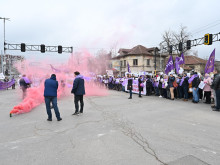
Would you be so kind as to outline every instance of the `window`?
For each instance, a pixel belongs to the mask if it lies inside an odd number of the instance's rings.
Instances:
[[[126,60],[124,60],[124,67],[126,67]]]
[[[138,59],[133,59],[133,65],[136,66],[138,65]]]
[[[123,62],[124,61],[120,61],[120,65],[122,68],[123,64],[122,66]]]
[[[150,59],[147,59],[147,66],[151,65],[150,64]]]

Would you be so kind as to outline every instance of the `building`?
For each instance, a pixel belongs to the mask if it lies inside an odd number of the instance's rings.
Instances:
[[[137,73],[145,71],[146,72],[150,73],[154,72],[155,68],[155,57],[156,59],[156,70],[159,71],[164,71],[165,65],[165,57],[166,59],[167,55],[162,55],[158,53],[158,48],[155,47],[151,48],[147,48],[141,45],[137,45],[131,49],[119,49],[118,54],[119,52],[119,55],[115,57],[112,58],[111,63],[112,64],[111,67],[119,71],[119,75],[124,76],[125,74],[128,70],[128,63],[130,67],[132,73]],[[156,57],[155,55],[156,53]]]
[[[15,75],[19,74],[15,66],[15,64],[21,64],[24,59],[24,57],[22,56],[10,55],[6,54],[8,55],[0,56],[0,63],[1,73],[5,73],[3,74],[7,76],[11,75]]]

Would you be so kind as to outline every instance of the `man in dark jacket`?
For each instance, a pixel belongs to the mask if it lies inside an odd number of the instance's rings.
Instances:
[[[132,95],[133,85],[133,77],[132,79],[130,74],[129,73],[128,78],[127,90],[129,90],[130,96],[128,99],[132,99]]]
[[[198,103],[199,101],[199,94],[198,92],[199,88],[198,87],[200,83],[199,75],[198,77],[197,72],[194,72],[194,76],[193,74],[194,78],[192,81],[192,85],[193,95],[193,103]]]
[[[78,110],[79,112],[79,106],[78,102],[80,101],[80,112],[82,115],[83,111],[84,104],[83,99],[83,95],[85,95],[85,89],[83,75],[82,77],[78,71],[76,71],[75,73],[74,71],[75,77],[75,81],[74,79],[73,87],[71,93],[73,93],[75,97],[74,96],[75,109],[75,113],[72,115],[77,115],[79,114]]]
[[[213,82],[213,85],[212,86],[215,91],[216,97],[216,101],[215,99],[216,103],[216,107],[213,108],[213,111],[220,111],[220,75],[219,74],[215,74]]]
[[[53,107],[56,115],[56,117],[58,121],[62,120],[62,118],[60,116],[59,110],[57,104],[57,93],[58,85],[58,81],[56,81],[56,75],[54,74],[52,74],[50,79],[46,79],[45,82],[44,87],[45,85],[44,92],[44,93],[46,108],[48,116],[48,121],[52,121],[52,116],[50,104],[52,102]]]
[[[180,87],[182,85],[184,96],[184,101],[188,101],[188,97],[189,83],[188,82],[189,78],[188,78],[186,73],[184,73],[184,75],[182,79],[181,78]]]

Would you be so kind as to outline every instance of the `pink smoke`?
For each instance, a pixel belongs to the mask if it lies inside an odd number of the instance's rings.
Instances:
[[[10,114],[18,114],[30,112],[34,108],[38,106],[44,102],[44,98],[43,94],[44,90],[44,81],[48,78],[50,78],[50,75],[54,73],[56,74],[57,80],[59,82],[58,95],[58,99],[63,97],[70,96],[74,78],[74,71],[78,71],[85,77],[85,82],[86,96],[104,96],[108,94],[107,90],[99,87],[92,79],[92,68],[97,68],[98,65],[102,65],[103,61],[99,60],[99,61],[94,58],[88,51],[85,50],[81,53],[72,54],[67,63],[63,65],[50,64],[55,68],[61,72],[53,72],[51,66],[47,62],[41,61],[38,65],[34,65],[29,61],[24,61],[22,65],[16,65],[19,72],[26,75],[32,82],[32,87],[27,89],[27,95],[25,99],[20,103],[13,108],[10,112]],[[65,81],[65,87],[61,87],[61,80]],[[100,70],[96,70],[96,72],[100,72]]]

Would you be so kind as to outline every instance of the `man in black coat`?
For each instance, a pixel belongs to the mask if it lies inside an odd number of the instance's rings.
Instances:
[[[80,101],[80,112],[82,115],[83,111],[84,104],[83,99],[83,95],[85,95],[85,88],[83,76],[82,77],[78,71],[76,71],[75,73],[74,71],[75,77],[75,81],[74,79],[73,87],[71,93],[75,94],[74,95],[75,111],[76,112],[72,114],[75,115],[79,115],[79,106],[78,102]]]
[[[133,77],[132,79],[130,74],[129,73],[128,78],[127,90],[129,90],[130,96],[128,99],[132,99],[132,95],[133,85]]]
[[[213,81],[213,85],[212,86],[215,91],[216,97],[216,101],[215,99],[216,103],[216,107],[212,109],[214,110],[212,111],[220,111],[220,75],[219,74],[215,74],[214,80]]]
[[[46,108],[48,116],[48,121],[52,121],[52,116],[50,103],[52,102],[53,108],[55,112],[57,120],[59,121],[63,119],[60,116],[59,110],[57,104],[57,93],[58,85],[58,81],[56,81],[56,75],[54,74],[52,74],[50,79],[46,79],[45,82],[44,87],[45,85],[44,92],[44,93]]]

